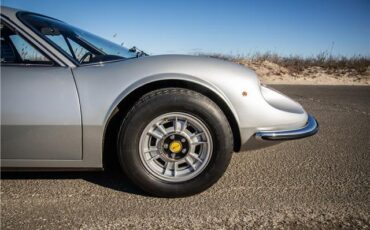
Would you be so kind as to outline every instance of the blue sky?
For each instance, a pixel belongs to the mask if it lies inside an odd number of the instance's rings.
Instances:
[[[347,56],[360,55],[370,55],[370,0],[300,0],[286,1],[282,0],[274,1],[258,0],[252,1],[244,0],[163,0],[159,1],[89,0],[2,0],[2,5],[14,7],[36,12],[57,18],[118,43],[123,43],[128,47],[135,45],[151,54],[172,53],[187,53],[206,52],[241,55],[270,51],[284,56],[293,55],[311,56],[326,51],[334,55],[343,55]]]

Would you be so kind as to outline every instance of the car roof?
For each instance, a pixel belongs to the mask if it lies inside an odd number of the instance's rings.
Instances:
[[[2,14],[8,17],[11,16],[15,15],[19,12],[31,13],[37,15],[41,16],[55,20],[62,22],[64,22],[60,20],[49,16],[48,16],[33,12],[23,10],[9,7],[5,6],[1,6],[1,14]]]
[[[1,6],[1,14],[5,15],[6,16],[14,15],[15,14],[20,11],[19,9],[11,8],[12,7]]]

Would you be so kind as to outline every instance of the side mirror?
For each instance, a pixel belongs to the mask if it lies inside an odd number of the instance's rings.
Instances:
[[[134,46],[128,50],[130,51],[128,52],[136,53],[137,52],[137,48]]]

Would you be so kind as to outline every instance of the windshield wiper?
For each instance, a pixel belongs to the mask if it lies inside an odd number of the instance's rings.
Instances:
[[[130,51],[128,52],[136,53],[136,57],[146,56],[150,56],[148,54],[143,51],[139,49],[135,46],[134,46],[128,50]]]

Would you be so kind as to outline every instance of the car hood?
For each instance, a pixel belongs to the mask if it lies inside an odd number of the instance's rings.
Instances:
[[[147,70],[151,72],[143,75],[151,75],[154,73],[176,73],[194,76],[202,77],[203,79],[207,79],[211,75],[218,78],[229,78],[233,77],[242,76],[243,78],[247,77],[258,81],[254,72],[244,66],[228,61],[216,58],[202,56],[180,55],[157,55],[153,56],[148,56],[136,58],[124,61],[117,63],[119,65],[124,65],[122,66],[130,65],[133,67],[139,65],[146,68],[142,68],[143,71]]]

